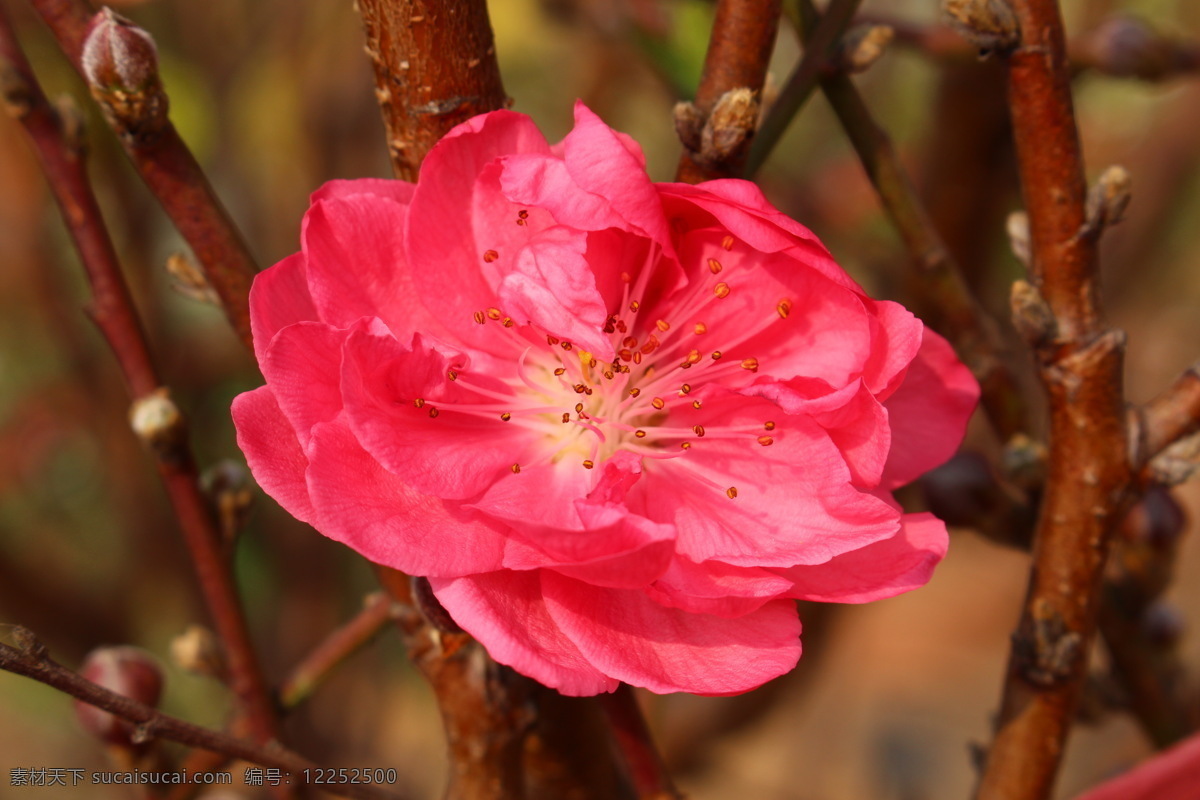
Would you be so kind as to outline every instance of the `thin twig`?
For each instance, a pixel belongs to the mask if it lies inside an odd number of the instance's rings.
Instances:
[[[959,268],[933,225],[887,134],[877,125],[850,77],[842,73],[816,68],[816,78],[853,145],[885,209],[916,266],[924,300],[922,312],[932,328],[947,337],[981,384],[983,405],[1001,441],[1007,442],[1015,435],[1029,431],[1025,407],[1014,378],[1004,361],[1003,346],[998,330],[973,297]],[[805,30],[816,36],[826,24],[810,0],[798,0],[797,5]],[[817,45],[806,45],[806,52],[817,50]]]
[[[1075,707],[1078,703],[1096,623],[1100,585],[1114,526],[1127,504],[1130,476],[1122,379],[1124,337],[1104,324],[1099,301],[1096,235],[1088,232],[1083,164],[1072,104],[1062,20],[1056,0],[1014,0],[1012,6],[1019,26],[1020,42],[1009,56],[1009,95],[1024,198],[1030,221],[1033,276],[1050,317],[1040,337],[1032,337],[1050,407],[1049,472],[1035,539],[1030,584],[1009,662],[997,730],[979,786],[978,800],[1040,800],[1051,795]]]
[[[414,182],[426,153],[454,126],[474,116],[504,107],[509,103],[500,76],[485,0],[443,0],[435,3],[416,0],[358,0],[358,6],[366,34],[367,52],[373,63],[377,85],[376,95],[381,107],[395,177]]]
[[[716,151],[708,154],[702,146],[688,146],[682,156],[677,172],[677,180],[691,184],[714,178],[739,177],[758,121],[758,103],[776,38],[781,8],[780,0],[718,0],[702,74],[693,104],[697,117],[695,123],[697,135],[705,124],[709,125],[710,145],[715,127],[717,139],[735,137],[738,141],[707,149]],[[714,117],[724,97],[737,90],[748,90],[750,94],[742,100],[740,109],[730,109],[727,122]]]
[[[307,772],[322,771],[319,766],[273,742],[265,745],[259,745],[199,726],[160,712],[149,706],[108,690],[87,680],[49,658],[29,632],[19,629],[25,642],[33,644],[20,649],[0,643],[0,669],[30,678],[138,725],[139,736],[169,740],[285,771],[290,779],[299,783]],[[321,785],[323,789],[344,797],[368,800],[401,800],[398,794],[365,784]]]
[[[130,102],[121,104],[121,113],[113,113],[113,105],[104,95],[103,88],[88,83],[135,167],[194,253],[217,296],[228,319],[247,348],[251,346],[248,301],[249,288],[257,269],[246,243],[212,188],[196,160],[166,115],[166,95],[161,96],[161,114],[147,113],[153,104]],[[84,40],[93,15],[87,0],[30,0],[55,37],[77,71],[87,79],[81,61]],[[145,92],[163,92],[155,77],[155,85]]]
[[[684,795],[675,788],[663,760],[654,743],[632,687],[622,683],[615,692],[601,697],[601,703],[609,719],[618,747],[624,758],[637,793],[638,800],[683,800]]]
[[[395,615],[395,603],[383,593],[376,593],[367,598],[363,609],[351,620],[331,633],[292,670],[279,689],[279,702],[284,709],[292,709],[307,699],[335,668],[377,636]]]
[[[225,647],[232,674],[231,684],[255,737],[264,742],[275,737],[277,722],[243,615],[229,563],[221,547],[218,529],[200,487],[183,420],[162,388],[99,208],[86,175],[81,144],[66,137],[59,114],[49,105],[17,43],[6,17],[0,13],[0,57],[6,106],[26,127],[92,287],[91,315],[113,349],[135,402],[134,409],[152,410],[159,416],[134,422],[140,433],[150,437],[151,449],[198,574],[201,591]]]

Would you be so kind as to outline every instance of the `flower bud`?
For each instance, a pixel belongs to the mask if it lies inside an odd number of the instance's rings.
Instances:
[[[131,406],[129,416],[131,426],[136,435],[159,457],[168,460],[176,458],[186,438],[183,415],[174,403],[165,388],[161,388],[149,394],[136,399]]]
[[[133,646],[111,646],[94,649],[85,659],[79,671],[84,678],[108,690],[153,707],[159,702],[163,686],[163,676],[159,663],[148,653]],[[76,717],[84,730],[110,744],[131,748],[141,743],[136,724],[119,718],[108,712],[76,700],[74,706]]]
[[[1125,168],[1118,165],[1107,167],[1089,193],[1086,204],[1087,225],[1096,230],[1119,223],[1130,201],[1132,181],[1131,176]]]
[[[201,625],[190,625],[184,632],[173,639],[170,644],[171,658],[179,667],[191,673],[215,678],[224,682],[228,673],[223,651],[213,632]]]
[[[1053,340],[1057,334],[1057,322],[1052,310],[1035,285],[1023,280],[1017,280],[1012,284],[1010,304],[1014,326],[1031,345],[1038,346]]]
[[[985,56],[996,50],[1009,50],[1018,43],[1020,35],[1018,22],[1007,0],[942,0],[942,13],[949,23],[969,42],[980,50],[980,54]]]
[[[1150,484],[1144,493],[1140,502],[1129,511],[1122,523],[1122,532],[1126,539],[1132,543],[1145,544],[1161,552],[1170,551],[1176,544],[1188,525],[1185,513],[1168,488],[1157,484]]]
[[[838,52],[837,61],[839,68],[848,73],[855,74],[867,71],[883,54],[887,46],[894,37],[894,29],[886,25],[860,25],[851,29],[843,39]]]
[[[94,16],[85,37],[81,57],[82,68],[89,87],[131,93],[146,91],[158,82],[158,66],[156,45],[148,33],[108,8],[104,8]]]

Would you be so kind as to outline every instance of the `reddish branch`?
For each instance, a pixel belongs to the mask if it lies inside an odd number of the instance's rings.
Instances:
[[[753,101],[746,114],[731,113],[730,127],[741,126],[741,131],[728,133],[742,137],[736,147],[718,159],[714,157],[698,159],[698,153],[689,151],[683,154],[677,173],[677,180],[693,183],[715,178],[740,177],[748,146],[757,122],[758,97],[762,91],[777,32],[781,5],[780,0],[718,0],[709,44],[702,74],[693,104],[698,115],[698,127],[707,123],[726,94],[742,88],[752,92]],[[721,120],[713,120],[719,127]]]
[[[274,743],[258,745],[192,724],[161,712],[149,706],[108,690],[87,680],[49,658],[41,644],[25,629],[17,629],[23,645],[21,649],[0,643],[0,669],[30,678],[138,725],[141,736],[168,740],[285,771],[295,783],[302,782],[305,771],[318,771],[321,767]],[[400,795],[363,783],[320,787],[340,796],[365,800],[400,800]]]
[[[1135,446],[1135,464],[1142,466],[1171,444],[1200,430],[1200,363],[1194,364],[1182,373],[1171,386],[1137,410]]]
[[[157,92],[161,114],[150,113],[156,103],[140,102],[114,103],[111,96],[95,85],[90,87],[135,167],[195,254],[233,327],[248,348],[251,344],[248,304],[249,288],[257,268],[241,235],[212,189],[196,160],[166,115],[166,96],[155,75],[154,84],[143,91],[148,96]],[[78,72],[82,75],[81,52],[93,11],[86,0],[30,0]]]
[[[394,173],[397,178],[415,182],[423,158],[443,135],[456,125],[476,115],[505,107],[509,102],[502,85],[485,0],[357,0],[367,39],[366,49],[375,69],[377,98],[381,106]]]
[[[1055,0],[1014,0],[1012,6],[1019,24],[1020,42],[1009,56],[1009,97],[1024,198],[1030,221],[1033,275],[1052,319],[1035,346],[1050,407],[1049,472],[1035,538],[1030,585],[1009,661],[997,731],[978,790],[980,800],[1036,800],[1051,794],[1085,673],[1087,656],[1095,629],[1100,584],[1114,526],[1126,503],[1130,477],[1122,386],[1123,336],[1106,328],[1100,313],[1095,235],[1084,235],[1086,183],[1071,98],[1062,21]]]
[[[683,800],[684,795],[675,788],[667,771],[664,763],[655,746],[649,729],[638,705],[636,696],[632,687],[623,684],[613,693],[601,697],[601,702],[609,719],[619,749],[624,757],[639,800]]]
[[[198,574],[201,590],[225,647],[232,674],[231,684],[256,740],[267,741],[276,735],[275,716],[240,606],[229,563],[222,550],[214,518],[200,488],[196,466],[189,447],[182,417],[175,413],[160,382],[107,231],[86,174],[81,143],[66,138],[61,119],[43,95],[5,17],[0,14],[0,65],[5,103],[11,113],[22,122],[37,153],[70,234],[80,256],[92,290],[91,315],[114,351],[137,407],[139,403],[156,404],[167,413],[150,432],[156,463]]]
[[[298,664],[279,689],[280,704],[287,709],[293,708],[305,700],[335,668],[351,655],[371,641],[393,618],[397,612],[391,598],[383,594],[376,594],[368,598],[363,609],[352,620],[335,630]]]

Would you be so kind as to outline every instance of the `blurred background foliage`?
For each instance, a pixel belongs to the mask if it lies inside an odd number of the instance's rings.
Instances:
[[[188,561],[152,466],[126,425],[127,396],[111,354],[80,308],[87,297],[75,257],[18,125],[0,119],[0,622],[27,625],[69,666],[98,644],[135,643],[161,656],[168,674],[164,710],[203,724],[221,726],[230,706],[224,687],[170,663],[170,642],[192,622],[205,620]],[[1029,559],[965,531],[956,531],[950,555],[927,589],[873,606],[806,611],[806,655],[795,673],[741,699],[648,698],[649,713],[681,786],[693,798],[940,800],[967,796],[974,777],[967,744],[987,741]],[[325,180],[389,174],[359,21],[350,3],[321,0],[127,0],[113,4],[157,38],[172,115],[265,266],[295,251],[308,195]],[[1104,241],[1109,314],[1131,335],[1127,394],[1136,402],[1152,395],[1200,353],[1200,185],[1200,84],[1189,76],[1151,85],[1085,73],[1077,79],[1077,102],[1089,169],[1122,163],[1134,174],[1135,198],[1128,219]],[[642,143],[655,179],[670,180],[679,154],[670,109],[696,85],[713,11],[704,0],[491,0],[502,75],[516,110],[530,113],[553,141],[568,131],[576,97]],[[988,306],[1007,327],[1007,286],[1021,271],[1003,236],[1003,217],[1019,206],[1004,118],[1001,66],[972,58],[936,58],[897,43],[858,83],[921,185],[935,219]],[[240,461],[227,411],[232,397],[260,380],[218,311],[175,292],[164,261],[185,247],[129,166],[74,75],[21,0],[4,0],[48,93],[77,97],[89,118],[92,176],[167,383],[187,413],[203,466]],[[352,767],[395,766],[416,797],[437,797],[445,764],[436,706],[390,631],[354,659],[286,722],[290,743],[323,764]],[[369,569],[358,557],[300,525],[261,495],[239,543],[238,570],[267,674],[277,679],[375,589]],[[760,176],[769,197],[821,236],[846,268],[877,295],[909,301],[906,258],[830,111],[818,95],[800,115]],[[0,674],[0,783],[12,767],[106,768],[104,751],[77,728],[67,699],[32,681]],[[1059,789],[1065,798],[1144,755],[1150,747],[1128,717],[1112,713],[1077,731]],[[1200,36],[1200,5],[1182,0],[1065,0],[1069,31],[1086,32],[1116,12],[1134,13],[1169,35]],[[1200,551],[1188,541],[1170,599],[1186,618],[1200,619]],[[862,11],[925,25],[936,20],[937,0],[866,0]],[[783,26],[768,87],[778,89],[800,52],[794,33]],[[128,797],[112,787],[83,790],[25,789],[32,796]],[[994,455],[997,446],[980,424],[967,446]],[[1195,517],[1200,500],[1194,483],[1176,493]],[[1186,661],[1200,666],[1200,641],[1189,635],[1182,644]],[[1014,343],[1014,364],[1028,374],[1024,352]],[[209,796],[254,797],[250,789]]]

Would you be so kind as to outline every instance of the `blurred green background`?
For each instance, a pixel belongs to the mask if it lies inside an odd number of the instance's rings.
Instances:
[[[0,119],[0,621],[32,628],[68,666],[99,644],[134,643],[161,656],[169,677],[163,709],[199,723],[220,727],[230,707],[224,687],[170,663],[170,640],[204,616],[185,552],[153,468],[126,425],[127,398],[114,359],[81,309],[87,298],[80,271],[19,126]],[[986,742],[1029,562],[1027,557],[958,530],[949,557],[927,588],[902,598],[807,619],[805,656],[795,674],[742,699],[650,698],[650,715],[682,788],[696,800],[737,797],[771,800],[935,800],[966,797],[974,781],[967,743]],[[265,267],[295,250],[308,195],[325,180],[389,174],[360,24],[350,2],[322,0],[128,0],[113,4],[156,37],[174,118]],[[1200,354],[1200,192],[1200,88],[1194,75],[1152,85],[1085,73],[1076,81],[1078,110],[1090,172],[1120,162],[1134,174],[1135,198],[1127,221],[1104,242],[1108,312],[1130,335],[1128,395],[1144,401]],[[490,4],[505,89],[554,141],[568,131],[576,97],[643,144],[654,178],[670,180],[679,154],[670,108],[694,88],[707,42],[713,6],[701,0],[493,0]],[[931,211],[986,303],[1006,327],[1007,285],[1021,273],[1003,238],[1003,217],[1019,207],[1003,112],[1003,76],[997,63],[932,56],[895,44],[858,83],[922,187]],[[91,173],[167,383],[191,420],[195,447],[205,468],[239,457],[227,411],[233,395],[258,385],[257,371],[216,310],[175,292],[163,264],[183,244],[131,169],[60,53],[20,0],[4,0],[47,91],[75,96],[90,118]],[[394,766],[417,798],[438,797],[445,768],[435,703],[390,631],[354,659],[286,722],[290,744],[325,765],[356,767]],[[237,566],[267,674],[278,678],[375,589],[369,568],[353,554],[287,517],[269,498],[260,496],[240,543]],[[907,260],[829,109],[817,96],[797,119],[760,177],[773,202],[821,235],[845,267],[877,295],[908,301]],[[13,767],[106,768],[104,751],[76,727],[67,699],[32,681],[0,673],[0,787]],[[1077,731],[1059,788],[1065,798],[1148,752],[1148,745],[1127,717],[1112,715]],[[1069,30],[1083,34],[1117,11],[1137,13],[1166,34],[1200,36],[1200,5],[1182,0],[1067,0]],[[1171,600],[1191,619],[1200,618],[1200,551],[1187,541]],[[936,19],[937,0],[866,0],[863,11],[928,25]],[[783,26],[767,92],[777,91],[800,53],[794,33]],[[4,789],[0,796],[129,798],[122,789]],[[985,425],[977,425],[969,447],[995,453]],[[1194,517],[1200,498],[1193,483],[1177,493]],[[1200,641],[1189,635],[1182,646],[1190,664],[1200,665]],[[1025,354],[1014,339],[1014,365],[1028,376]],[[209,797],[255,797],[237,787]]]

